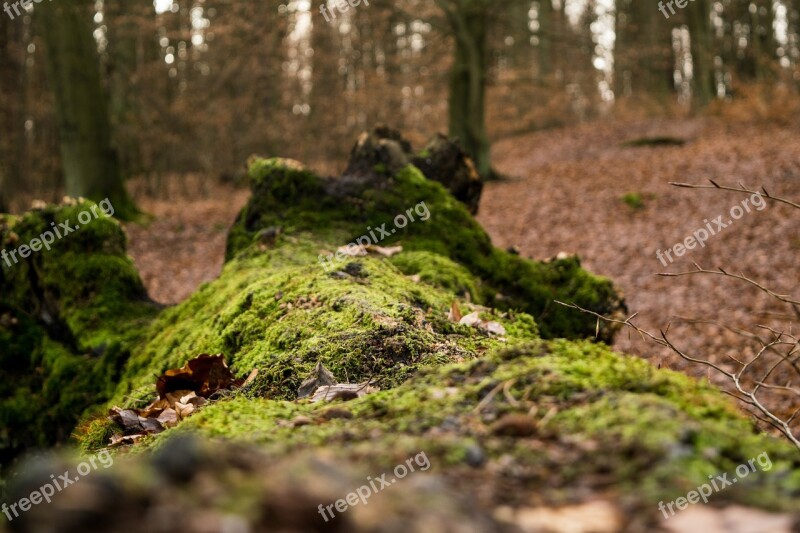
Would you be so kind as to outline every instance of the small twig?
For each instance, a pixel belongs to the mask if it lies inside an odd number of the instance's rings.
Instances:
[[[717,184],[714,180],[709,179],[710,185],[703,185],[674,182],[670,182],[670,184],[676,187],[694,189],[713,189],[736,192],[754,195],[755,194],[761,195],[768,199],[791,206],[800,210],[800,204],[794,202],[784,198],[773,196],[767,191],[765,187],[762,187],[761,191],[750,190],[741,183],[738,188],[727,186]]]
[[[718,275],[735,279],[751,284],[767,294],[778,300],[791,305],[800,306],[800,300],[797,300],[787,295],[782,295],[775,292],[755,281],[741,274],[731,274],[721,268],[717,271],[704,269],[694,262],[693,264],[697,270],[675,273],[660,273],[659,276],[666,277],[680,277],[694,275]]]

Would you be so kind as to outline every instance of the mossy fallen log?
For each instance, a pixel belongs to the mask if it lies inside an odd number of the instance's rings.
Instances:
[[[259,373],[245,388],[222,395],[170,429],[119,454],[115,467],[85,480],[118,489],[115,499],[67,496],[12,523],[20,531],[33,530],[36,523],[87,527],[100,515],[110,531],[154,529],[165,519],[160,499],[180,491],[171,511],[188,525],[200,512],[209,525],[233,516],[255,528],[387,530],[400,522],[424,530],[426,516],[479,531],[508,530],[506,506],[514,507],[608,499],[621,512],[620,527],[655,523],[659,500],[672,500],[706,481],[710,474],[729,471],[759,454],[768,453],[772,467],[715,496],[718,502],[740,502],[778,510],[797,506],[800,487],[799,458],[789,445],[761,434],[723,395],[689,378],[613,352],[593,340],[597,321],[552,303],[558,298],[604,314],[624,313],[624,302],[610,281],[583,271],[575,258],[536,263],[495,248],[463,204],[444,187],[408,163],[409,148],[394,134],[375,132],[360,139],[347,172],[338,178],[322,178],[292,160],[254,158],[249,164],[253,195],[231,229],[223,273],[180,305],[160,311],[145,299],[116,224],[104,219],[95,238],[72,241],[37,258],[36,280],[52,266],[51,306],[59,312],[59,329],[33,314],[23,330],[0,327],[17,367],[18,389],[37,399],[25,416],[41,425],[26,429],[20,414],[16,431],[31,431],[29,442],[55,442],[62,434],[48,433],[41,409],[65,427],[91,404],[74,436],[84,454],[97,453],[119,429],[102,412],[105,407],[142,408],[156,398],[155,378],[201,354],[223,353],[236,376]],[[347,495],[356,479],[384,471],[424,451],[432,468],[413,482],[327,523],[316,507]],[[339,383],[368,383],[381,391],[335,402],[300,400],[299,388],[321,363]],[[25,316],[31,274],[13,269],[2,281],[2,310],[15,320]],[[71,380],[79,370],[82,380],[64,384],[86,393],[79,405],[41,394],[38,381],[22,382],[23,370],[37,369],[44,354],[55,362],[38,370],[42,380]],[[26,215],[33,235],[53,217],[70,217],[73,206],[59,206]],[[71,262],[103,265],[89,275],[76,265],[64,279],[54,275]],[[115,346],[113,362],[89,355],[97,345]],[[37,476],[21,476],[10,492],[37,485]],[[59,372],[61,353],[67,362],[80,361],[69,376]],[[15,412],[16,404],[0,403],[0,417]],[[17,219],[9,222],[3,238],[22,227]],[[615,332],[600,325],[599,337],[610,340]],[[22,348],[15,331],[23,331],[29,343]],[[232,496],[219,500],[209,497],[221,490]],[[61,329],[76,340],[66,343]]]
[[[50,446],[67,439],[83,410],[109,399],[134,344],[140,339],[144,328],[158,313],[159,307],[150,301],[132,261],[126,255],[126,238],[119,223],[105,216],[93,217],[84,225],[78,219],[85,213],[100,212],[93,202],[69,200],[59,205],[42,206],[19,217],[0,215],[0,249],[7,253],[39,240],[38,252],[23,250],[27,258],[5,254],[0,269],[0,466],[25,449]],[[49,232],[55,241],[48,249],[41,247],[41,236]]]

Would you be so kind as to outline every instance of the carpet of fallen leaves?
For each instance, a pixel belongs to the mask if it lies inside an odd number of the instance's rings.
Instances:
[[[199,176],[182,176],[173,180],[170,187],[156,195],[148,194],[144,183],[134,181],[132,191],[140,208],[153,218],[148,224],[127,224],[125,228],[129,239],[129,253],[134,259],[150,295],[156,301],[167,304],[173,304],[185,300],[203,283],[211,281],[218,277],[223,264],[227,232],[249,197],[249,190],[226,186],[201,183]]]
[[[562,252],[579,254],[588,270],[611,277],[623,290],[631,313],[638,312],[637,325],[656,334],[669,326],[669,338],[688,355],[719,362],[732,370],[730,356],[743,360],[754,355],[754,344],[726,326],[770,336],[756,326],[764,324],[787,332],[792,317],[787,315],[787,307],[752,286],[718,276],[660,277],[658,273],[694,270],[693,262],[707,269],[725,268],[729,273],[743,273],[779,293],[800,297],[800,210],[772,203],[761,211],[754,210],[709,239],[704,248],[696,248],[666,267],[656,257],[657,250],[667,250],[721,215],[729,222],[731,209],[747,197],[741,194],[714,190],[691,190],[670,186],[670,182],[707,184],[710,178],[722,185],[743,185],[756,190],[765,187],[770,194],[800,200],[800,146],[798,129],[751,123],[731,124],[709,119],[655,120],[627,123],[589,124],[576,128],[546,131],[498,143],[495,148],[496,166],[510,179],[487,186],[478,218],[499,246],[518,246],[522,255],[542,260]],[[622,351],[641,355],[656,363],[724,383],[702,366],[690,364],[671,352],[630,332],[619,335],[615,347]],[[683,146],[629,147],[625,144],[641,138],[672,137],[686,141]],[[622,198],[634,194],[642,205],[633,207]],[[772,405],[782,404],[778,395],[771,398]]]

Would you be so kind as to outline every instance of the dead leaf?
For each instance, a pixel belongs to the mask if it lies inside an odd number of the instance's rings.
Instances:
[[[111,437],[110,443],[110,447],[116,447],[126,445],[133,445],[141,440],[147,436],[143,434],[127,435],[126,436],[122,435],[116,434]]]
[[[195,407],[200,407],[207,403],[206,399],[198,395],[192,391],[185,395],[181,396],[178,403],[185,404],[189,404]]]
[[[196,409],[195,405],[178,402],[175,404],[174,409],[181,420],[191,415]]]
[[[479,329],[491,335],[495,335],[502,336],[506,334],[506,329],[499,323],[495,321],[486,321],[481,319],[478,312],[474,312],[462,317],[458,321],[460,324],[465,325]],[[449,318],[453,313],[453,309],[451,308]]]
[[[502,336],[506,334],[506,330],[500,323],[492,321],[485,323],[483,329],[489,333],[489,334]]]
[[[166,394],[165,399],[169,404],[170,406],[182,401],[182,398],[186,397],[190,397],[191,394],[195,394],[194,391],[188,390],[178,390]]]
[[[165,398],[167,393],[180,390],[195,391],[198,395],[208,398],[218,391],[231,388],[237,381],[225,362],[223,354],[213,355],[203,354],[191,360],[179,369],[169,370],[159,377],[156,385],[160,398]]]
[[[525,437],[534,435],[537,431],[537,423],[535,419],[527,415],[519,414],[507,414],[492,425],[490,430],[493,435],[513,437]]]
[[[459,322],[462,320],[463,316],[456,301],[453,301],[450,310],[448,314],[448,320],[452,322]]]
[[[291,420],[291,425],[294,427],[300,427],[313,424],[313,420],[306,416],[300,415]]]
[[[359,398],[378,391],[379,389],[371,386],[367,383],[361,384],[341,384],[319,387],[314,393],[310,402],[315,403],[321,401],[332,401],[337,400],[348,401]]]
[[[208,402],[207,398],[219,391],[241,386],[247,381],[236,380],[226,364],[222,355],[202,355],[190,361],[180,369],[169,370],[159,377],[156,384],[159,398],[143,409],[139,410],[112,408],[109,413],[109,418],[123,430],[123,434],[113,436],[111,440],[112,446],[136,443],[143,436],[162,432],[167,428],[173,427]],[[248,378],[250,382],[258,374],[255,369]]]
[[[402,252],[403,248],[402,246],[388,247],[383,247],[375,245],[367,245],[366,248],[367,252],[377,254],[389,258]]]
[[[332,373],[319,361],[318,362],[313,372],[300,386],[298,390],[298,399],[304,398],[309,396],[322,386],[330,386],[336,384],[336,380]]]
[[[158,417],[163,410],[169,408],[171,405],[170,401],[166,399],[161,399],[159,398],[148,406],[142,410],[138,412],[139,415],[148,418]]]
[[[178,414],[175,409],[168,408],[161,413],[157,419],[165,428],[174,427],[178,422],[180,418]]]
[[[462,317],[459,321],[460,324],[469,326],[474,327],[482,322],[479,316],[479,312],[474,312]]]
[[[164,431],[163,425],[156,418],[146,418],[139,415],[136,411],[128,409],[124,410],[114,406],[109,413],[109,417],[123,429],[125,435],[132,435],[141,433],[146,434],[155,434]]]
[[[337,250],[337,255],[341,255],[347,257],[363,257],[368,255],[366,248],[362,246],[352,246],[348,245],[348,246],[339,247]]]

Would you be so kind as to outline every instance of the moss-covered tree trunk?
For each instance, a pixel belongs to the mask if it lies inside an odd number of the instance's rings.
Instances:
[[[54,247],[0,274],[0,461],[33,446],[61,441],[83,408],[93,404],[74,434],[82,449],[103,461],[98,473],[82,477],[80,490],[70,490],[14,519],[15,531],[93,531],[100,516],[106,532],[218,530],[226,523],[254,531],[515,531],[515,514],[535,502],[596,501],[599,494],[627,512],[615,529],[656,530],[658,500],[668,501],[708,481],[709,473],[725,472],[767,453],[770,467],[715,496],[715,502],[746,502],[773,508],[798,508],[796,452],[783,443],[753,432],[753,425],[712,387],[585,339],[598,333],[595,319],[555,304],[556,299],[616,317],[627,311],[612,283],[582,270],[576,257],[537,263],[493,247],[487,234],[441,183],[453,182],[431,156],[426,176],[409,163],[410,146],[395,132],[382,129],[361,136],[343,177],[323,179],[294,160],[253,158],[249,173],[253,195],[229,232],[226,264],[220,277],[177,306],[159,311],[143,297],[139,278],[125,254],[124,235],[115,221],[98,219]],[[207,398],[198,409],[168,414],[162,402],[200,395],[213,376],[170,372],[203,354],[222,354],[235,377],[251,376],[245,384]],[[71,202],[0,220],[0,247],[37,236],[53,222],[72,218],[93,204]],[[346,512],[329,505],[384,472],[397,476],[397,485]],[[5,501],[17,501],[70,467],[56,462],[37,466],[13,482]],[[112,436],[116,444],[137,441],[129,457],[118,453],[111,469],[107,447]],[[614,332],[601,326],[599,336],[610,342]],[[334,382],[348,392],[330,394]]]
[[[98,201],[108,198],[114,206],[118,216],[125,218],[135,215],[136,209],[126,191],[116,152],[112,147],[110,121],[106,96],[101,81],[97,47],[90,24],[94,2],[83,0],[62,0],[62,1],[37,5],[36,14],[42,22],[51,90],[54,95],[60,134],[61,154],[66,193],[71,196],[88,198]]]

